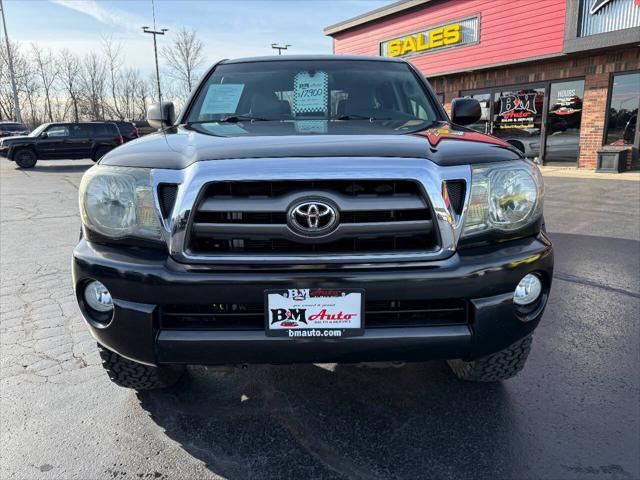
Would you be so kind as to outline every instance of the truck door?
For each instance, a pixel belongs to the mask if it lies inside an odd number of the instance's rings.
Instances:
[[[65,142],[69,137],[69,126],[66,124],[55,124],[48,127],[45,131],[46,136],[39,138],[36,144],[39,158],[46,159],[66,158],[67,152],[67,146]]]
[[[91,149],[93,138],[93,132],[90,125],[84,124],[75,124],[70,126],[70,135],[66,142],[67,144],[67,150],[69,158],[89,158],[91,155]]]

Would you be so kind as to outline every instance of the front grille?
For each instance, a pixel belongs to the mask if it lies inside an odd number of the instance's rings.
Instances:
[[[463,300],[419,300],[415,301],[382,300],[365,302],[365,328],[418,327],[469,324],[467,302]],[[161,308],[161,329],[188,330],[196,329],[233,331],[252,330],[264,330],[264,304],[218,304],[196,305],[169,305]]]
[[[214,182],[206,185],[194,210],[187,248],[189,253],[199,255],[217,255],[246,253],[275,255],[324,253],[341,254],[392,253],[435,251],[438,247],[437,234],[430,207],[418,183],[406,180],[334,180],[330,181],[282,181]],[[297,201],[310,198],[321,201],[326,200],[336,206],[339,216],[339,226],[325,237],[306,237],[296,234],[287,224],[288,209]]]

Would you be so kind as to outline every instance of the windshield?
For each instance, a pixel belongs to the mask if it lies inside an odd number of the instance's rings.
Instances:
[[[28,136],[33,137],[39,136],[41,132],[45,130],[48,126],[50,124],[42,124],[31,132]]]
[[[205,82],[186,117],[186,123],[192,128],[216,135],[231,136],[251,134],[256,135],[316,134],[408,133],[425,128],[439,118],[431,99],[407,64],[401,63],[373,61],[331,60],[290,61],[263,61],[220,65]]]

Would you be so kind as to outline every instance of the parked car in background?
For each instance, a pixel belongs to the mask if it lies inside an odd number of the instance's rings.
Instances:
[[[0,155],[14,161],[20,168],[32,168],[39,159],[74,159],[89,158],[96,161],[111,150],[125,142],[117,126],[112,122],[82,122],[80,123],[49,123],[41,125],[28,135],[8,137],[0,139]]]
[[[29,128],[25,124],[16,122],[0,122],[0,137],[4,137],[20,135],[27,135],[29,132]]]
[[[138,130],[140,136],[141,136],[147,135],[155,132],[159,129],[152,127],[146,120],[142,120],[140,121],[136,121],[135,123]]]
[[[125,143],[140,137],[139,131],[135,123],[128,121],[109,121],[115,124],[118,128],[122,136]]]

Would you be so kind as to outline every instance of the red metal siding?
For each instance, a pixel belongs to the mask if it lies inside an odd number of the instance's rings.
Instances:
[[[478,44],[408,57],[425,75],[431,76],[453,71],[472,69],[503,62],[511,62],[528,58],[560,54],[563,48],[566,0],[451,0],[386,20],[374,22],[334,36],[334,53],[378,55],[380,41],[480,13],[480,40]]]

